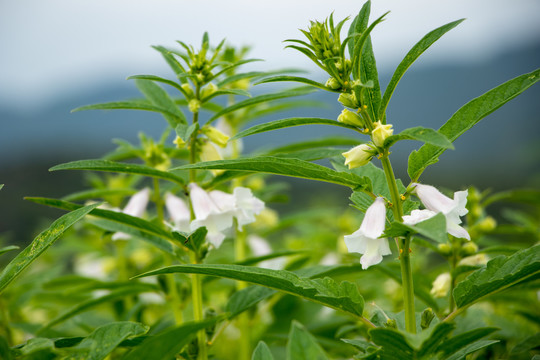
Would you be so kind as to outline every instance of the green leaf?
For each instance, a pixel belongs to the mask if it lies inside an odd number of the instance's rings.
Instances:
[[[250,286],[246,288],[235,292],[230,298],[227,303],[225,310],[229,314],[228,318],[232,318],[247,310],[261,301],[271,296],[277,292],[272,289],[266,287],[256,286]]]
[[[76,192],[63,197],[62,200],[69,201],[76,201],[94,199],[102,199],[106,197],[113,196],[129,196],[135,194],[138,190],[127,188],[121,189],[94,189]]]
[[[366,179],[351,173],[339,172],[320,165],[297,159],[290,159],[266,156],[245,158],[230,160],[223,160],[203,162],[190,165],[185,165],[171,170],[184,169],[219,169],[267,173],[279,175],[295,177],[328,182],[350,187],[354,189],[362,187],[366,185]]]
[[[240,89],[222,89],[214,92],[201,100],[202,104],[210,100],[215,97],[223,95],[234,95],[250,97],[251,99],[251,94],[248,92],[244,90]]]
[[[123,163],[106,160],[96,159],[90,159],[88,160],[82,160],[65,163],[50,168],[49,171],[67,170],[87,170],[134,174],[142,175],[171,181],[184,186],[184,180],[180,177],[169,172],[158,170],[146,165],[131,163]]]
[[[188,143],[189,140],[193,134],[193,133],[199,129],[199,123],[195,123],[188,126],[187,124],[179,124],[175,129],[176,134],[185,142]]]
[[[0,191],[4,186],[4,184],[0,184]]]
[[[407,341],[404,335],[396,330],[381,328],[370,329],[369,333],[372,341],[376,344],[382,347],[380,355],[382,360],[413,360],[414,358],[415,351]]]
[[[520,251],[509,257],[501,256],[495,258],[489,261],[485,267],[476,271],[471,274],[463,281],[459,283],[454,290],[453,295],[457,305],[460,308],[468,306],[488,296],[506,289],[520,282],[540,273],[540,244],[531,248]]]
[[[176,113],[172,112],[168,109],[153,105],[145,101],[135,100],[131,101],[126,101],[112,102],[97,104],[87,105],[76,108],[70,112],[75,112],[89,110],[117,110],[121,109],[126,110],[139,110],[155,112],[161,113],[165,116],[172,118],[176,117],[178,115]]]
[[[470,129],[482,119],[536,83],[540,78],[540,68],[530,73],[519,76],[491,90],[461,107],[438,131],[453,142],[466,131]],[[446,149],[429,144],[425,144],[418,150],[411,153],[409,157],[408,172],[410,177],[414,182],[418,179],[426,167],[437,162],[439,157]]]
[[[167,110],[167,113],[163,113],[163,115],[171,127],[173,128],[180,123],[187,123],[185,116],[172,99],[171,99],[166,91],[152,81],[137,79],[135,81],[137,87],[153,105],[154,105]]]
[[[51,320],[38,331],[38,334],[42,333],[51,328],[79,314],[102,304],[116,301],[120,299],[140,293],[145,292],[155,291],[155,287],[151,284],[133,283],[126,287],[115,290],[106,295],[99,297],[85,300],[60,314]]]
[[[153,48],[161,53],[163,57],[174,72],[177,76],[179,76],[185,73],[185,70],[183,66],[174,58],[173,53],[169,50],[161,46],[152,46]]]
[[[447,340],[443,343],[437,348],[437,352],[441,352],[446,357],[455,353],[466,346],[471,344],[479,340],[484,337],[489,335],[498,330],[497,328],[489,327],[485,327],[483,328],[479,328],[462,333]]]
[[[235,135],[231,140],[240,138],[251,135],[269,131],[273,130],[286,128],[304,125],[330,125],[348,128],[353,130],[357,129],[353,126],[342,123],[332,119],[316,118],[306,118],[296,117],[294,118],[290,118],[272,121],[254,126],[250,128],[244,130]]]
[[[111,223],[102,222],[97,224],[110,231],[121,231],[148,241],[159,248],[171,254],[175,253],[169,241],[176,241],[172,234],[164,230],[158,226],[150,222],[137,217],[109,210],[95,209],[89,213],[96,217],[103,218]],[[36,203],[71,211],[82,208],[82,205],[77,204],[55,199],[26,197],[25,199]],[[113,227],[112,221],[125,226],[126,227]]]
[[[433,357],[433,356],[437,351],[437,346],[446,341],[447,336],[454,330],[455,326],[456,325],[448,323],[442,322],[433,327],[425,330],[419,334],[419,337],[425,336],[424,334],[429,334],[429,336],[422,343],[417,353],[417,358],[422,358],[427,357],[428,359]],[[429,331],[431,331],[430,335]]]
[[[269,348],[264,341],[260,341],[254,351],[251,360],[274,360],[274,358]]]
[[[419,234],[439,243],[444,243],[448,242],[448,237],[446,229],[446,217],[441,213],[438,214],[415,225],[408,225],[398,222],[393,222],[390,227],[383,236],[388,237],[396,237]]]
[[[189,322],[177,327],[163,331],[147,338],[138,346],[121,359],[124,360],[139,360],[143,359],[162,360],[168,360],[174,358],[176,354],[180,352],[184,346],[188,344],[195,336],[198,331],[214,325],[217,321],[216,317],[200,322]]]
[[[511,350],[510,355],[516,355],[524,353],[533,349],[539,348],[540,346],[540,332],[537,332],[537,333],[533,335],[528,337],[519,343]]]
[[[370,35],[365,40],[364,46],[360,46],[360,39],[352,38],[349,42],[349,49],[350,57],[354,60],[353,67],[353,78],[356,80],[361,80],[362,83],[366,83],[371,80],[373,83],[373,88],[369,89],[365,89],[365,100],[367,100],[366,106],[368,106],[367,110],[373,121],[381,120],[385,123],[384,119],[379,119],[378,111],[381,101],[381,93],[378,74],[375,57],[373,52]],[[356,33],[361,34],[365,32],[368,27],[369,18],[371,5],[371,1],[367,1],[363,6],[358,15],[353,21],[349,30],[349,35]]]
[[[87,214],[101,204],[97,203],[91,205],[85,206],[64,215],[52,223],[50,227],[41,233],[33,240],[31,244],[22,251],[9,263],[6,266],[0,274],[0,293],[12,281],[27,267],[35,260],[63,234],[68,229]]]
[[[429,128],[419,127],[415,127],[404,130],[398,134],[390,136],[384,141],[384,146],[387,147],[392,146],[396,142],[402,140],[416,140],[421,141],[425,143],[434,145],[443,148],[450,149],[454,149],[453,144],[442,134],[434,130]]]
[[[65,360],[101,360],[105,358],[128,337],[144,334],[148,331],[148,327],[140,323],[130,322],[113,322],[99,327],[83,340],[76,346],[68,349],[71,351],[77,352],[66,357]]]
[[[465,19],[461,19],[442,26],[428,33],[417,43],[412,48],[398,66],[393,75],[384,93],[378,112],[383,117],[391,97],[397,85],[404,74],[407,70],[421,54],[425,51],[435,42],[447,32],[455,27]]]
[[[540,204],[540,190],[536,189],[513,189],[493,194],[489,196],[483,201],[482,206],[486,207],[496,202],[502,201],[522,203],[535,205]]]
[[[264,79],[257,82],[254,85],[273,82],[279,82],[288,81],[297,82],[312,86],[321,89],[328,91],[335,92],[340,92],[339,90],[335,90],[331,88],[327,87],[323,84],[303,77],[293,76],[288,76],[282,75],[284,76],[276,76]]]
[[[254,71],[253,72],[241,73],[236,74],[229,76],[218,82],[217,83],[217,87],[221,87],[227,84],[236,82],[237,81],[245,79],[249,79],[260,76],[265,74],[264,72]]]
[[[248,99],[241,101],[222,110],[215,114],[208,120],[207,124],[209,124],[220,117],[243,108],[266,102],[274,100],[292,97],[305,95],[311,93],[313,90],[309,88],[299,88],[294,90],[288,91],[284,91],[272,94],[267,94],[258,96]]]
[[[289,334],[289,339],[287,345],[287,360],[327,360],[329,359],[322,348],[317,342],[315,338],[307,331],[303,325],[296,321],[292,321],[291,328]]]
[[[444,359],[447,360],[463,360],[465,359],[467,355],[486,347],[499,342],[499,340],[483,340],[476,342],[466,346],[450,356]]]
[[[176,242],[180,244],[187,249],[192,251],[196,253],[199,253],[201,246],[205,243],[205,239],[207,234],[207,230],[204,226],[198,228],[190,234],[174,231],[173,234],[176,240]]]
[[[248,282],[271,288],[309,300],[350,314],[358,318],[362,318],[364,301],[355,284],[346,281],[338,284],[330,278],[318,279],[303,278],[291,272],[283,270],[273,270],[247,266],[220,264],[197,264],[195,265],[180,265],[167,267],[142,274],[136,277],[142,277],[173,273],[191,273],[222,277]]]
[[[0,248],[0,255],[4,254],[5,253],[10,251],[19,249],[19,246],[13,245],[9,245],[11,246],[5,246],[7,247]]]
[[[328,137],[312,140],[289,144],[268,150],[265,153],[269,155],[280,153],[284,153],[316,148],[325,148],[329,146],[356,146],[363,142],[356,138],[350,137],[333,137]]]
[[[177,83],[171,80],[163,78],[158,76],[152,75],[132,75],[134,76],[130,76],[126,79],[130,80],[133,79],[146,80],[159,82],[167,84],[175,88],[181,92],[187,99],[189,97],[188,96],[185,90]]]
[[[309,149],[273,154],[274,157],[285,158],[291,158],[298,159],[306,161],[313,161],[322,159],[331,158],[340,155],[345,151],[344,149],[326,148],[320,149]]]
[[[33,338],[28,340],[26,344],[21,348],[19,349],[21,357],[26,360],[31,359],[49,358],[47,356],[54,358],[55,346],[53,340],[45,338]]]

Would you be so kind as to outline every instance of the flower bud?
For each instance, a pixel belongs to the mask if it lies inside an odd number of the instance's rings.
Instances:
[[[191,99],[188,104],[188,108],[190,112],[194,113],[198,112],[201,106],[201,102],[200,101],[196,99]]]
[[[464,265],[469,266],[479,266],[487,264],[488,263],[489,259],[485,254],[481,253],[472,256],[466,257],[459,261],[458,265],[460,266]]]
[[[478,246],[473,242],[466,242],[461,248],[461,253],[465,256],[469,256],[475,254],[478,250]]]
[[[364,127],[363,121],[362,120],[360,116],[353,112],[347,109],[343,109],[343,110],[337,119],[339,123],[340,122],[345,124],[352,125],[358,127]]]
[[[430,325],[435,316],[435,314],[432,308],[428,308],[424,310],[421,315],[421,328],[423,329],[427,329]]]
[[[338,98],[338,101],[343,105],[350,108],[358,108],[360,105],[358,101],[354,92],[350,92],[352,93],[341,93]]]
[[[208,161],[223,160],[222,156],[219,153],[215,146],[210,142],[205,142],[201,149],[201,161]],[[218,169],[211,169],[213,170],[209,170],[215,175],[218,175],[224,172],[224,170]]]
[[[204,126],[201,130],[203,134],[204,134],[214,143],[220,146],[220,147],[224,147],[226,146],[229,139],[229,136],[225,134],[216,128],[211,126]]]
[[[385,139],[392,135],[393,133],[392,124],[384,125],[380,123],[382,122],[378,121],[374,123],[375,127],[373,131],[372,132],[372,138],[375,145],[381,148],[384,144]]]
[[[218,88],[214,83],[210,83],[202,90],[201,94],[201,98],[203,98],[203,99],[211,95],[217,91],[218,89]]]
[[[341,85],[333,76],[326,81],[325,86],[334,90],[336,90],[341,88]]]
[[[345,158],[345,165],[348,165],[349,169],[357,168],[367,164],[371,159],[373,157],[374,153],[370,146],[366,144],[362,144],[353,148],[347,152],[341,153]]]
[[[193,97],[194,95],[193,89],[189,83],[185,83],[181,85],[181,87],[186,93],[189,98]]]
[[[184,148],[186,144],[186,143],[181,137],[177,136],[173,142],[177,147],[179,149]]]
[[[476,229],[481,231],[484,232],[489,232],[493,231],[496,227],[497,225],[496,221],[493,217],[489,216],[486,217],[486,218],[481,221],[476,225]]]
[[[443,255],[450,255],[452,250],[450,245],[446,243],[440,243],[442,244],[438,244],[438,247],[437,245],[439,252]]]
[[[451,282],[451,275],[448,273],[443,273],[438,276],[433,283],[433,286],[430,292],[435,298],[441,298],[446,296],[450,288]]]

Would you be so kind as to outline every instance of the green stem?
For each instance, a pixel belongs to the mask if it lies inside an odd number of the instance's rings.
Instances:
[[[155,178],[153,178],[154,194],[154,202],[156,206],[158,221],[161,227],[164,223],[164,204],[163,200],[160,195],[160,192],[159,179]]]
[[[177,325],[181,325],[183,322],[183,308],[180,296],[178,292],[177,285],[173,274],[165,275],[165,279],[167,283],[168,292],[167,296],[167,300],[169,300],[172,308],[176,324]],[[166,258],[167,264],[165,265],[173,265],[173,257],[171,256]]]
[[[191,274],[193,308],[194,320],[198,322],[203,321],[204,317],[203,310],[202,289],[202,285],[201,276],[198,274]],[[206,333],[204,329],[197,333],[198,351],[198,360],[207,360],[208,358],[206,339]],[[190,252],[190,257],[191,263],[196,264],[201,263],[197,256],[194,252]]]
[[[127,252],[126,248],[127,246],[127,241],[122,239],[115,241],[117,252],[118,280],[121,282],[128,281],[129,277],[128,273]],[[133,304],[131,296],[127,295],[124,300],[125,312],[132,308]]]
[[[250,318],[248,312],[244,312],[238,316],[238,325],[241,333],[240,340],[239,356],[239,360],[247,360],[251,359],[251,348],[250,325]],[[241,231],[237,231],[235,241],[235,257],[236,261],[242,261],[246,259],[246,233]],[[242,281],[237,281],[237,291],[241,291],[247,287],[247,283]]]

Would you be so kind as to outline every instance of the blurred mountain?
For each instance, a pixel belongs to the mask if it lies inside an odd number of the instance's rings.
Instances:
[[[0,107],[0,182],[6,185],[0,192],[0,236],[7,234],[14,241],[28,242],[41,217],[62,214],[22,201],[22,196],[43,196],[58,197],[83,187],[80,172],[49,173],[47,169],[56,164],[73,160],[99,157],[114,148],[111,138],[121,138],[137,144],[137,135],[141,130],[157,139],[166,125],[165,120],[158,114],[136,111],[91,111],[70,113],[70,110],[82,105],[140,97],[133,83],[110,83],[104,80],[102,86],[86,90],[84,96],[65,96],[43,108],[27,107],[23,113]],[[430,167],[422,178],[424,182],[457,189],[473,184],[481,188],[489,187],[498,189],[522,186],[539,186],[540,144],[537,139],[540,132],[540,86],[534,86],[485,119],[455,142],[456,150],[446,152],[441,158],[441,163]],[[540,60],[540,44],[526,48],[515,49],[487,62],[472,64],[447,64],[429,67],[421,66],[421,60],[408,71],[398,86],[388,109],[388,122],[394,125],[396,133],[408,127],[420,125],[437,129],[458,109],[467,102],[506,81],[537,68]],[[334,127],[309,126],[257,135],[245,139],[245,150],[251,151],[261,146],[267,147],[334,133],[346,134],[345,130]],[[312,93],[309,98],[328,104],[327,108],[300,109],[261,120],[265,121],[294,116],[312,116],[336,118],[342,108],[333,94],[321,92]],[[401,142],[393,148],[392,158],[398,176],[406,178],[406,161],[409,152],[421,144],[413,142]],[[382,69],[380,78],[383,89],[392,75]],[[293,189],[311,189],[320,185],[315,183],[297,187],[298,181],[292,181]]]

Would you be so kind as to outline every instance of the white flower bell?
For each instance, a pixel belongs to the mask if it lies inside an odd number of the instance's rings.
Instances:
[[[451,277],[450,273],[443,273],[438,276],[435,280],[432,285],[432,288],[430,292],[435,298],[442,298],[446,296],[447,296],[451,283]]]
[[[342,154],[345,158],[345,165],[348,165],[349,169],[352,169],[363,166],[369,163],[374,154],[373,149],[369,145],[365,144],[361,144]]]
[[[386,214],[386,209],[383,197],[378,197],[374,202],[367,210],[361,225],[357,231],[350,235],[345,236],[344,238],[349,252],[354,252],[363,254],[360,260],[363,269],[367,269],[369,266],[377,264],[381,262],[384,255],[390,255],[391,253],[388,242],[386,238],[378,238],[384,233]]]
[[[128,215],[136,217],[142,217],[148,203],[150,196],[150,188],[145,188],[132,196],[125,207],[121,212]],[[131,238],[131,235],[121,232],[117,232],[112,236],[112,240],[127,240]]]
[[[174,195],[169,192],[165,193],[165,205],[170,216],[173,222],[176,229],[185,232],[189,232],[190,228],[190,211],[186,202],[182,199]]]
[[[426,217],[422,220],[416,221],[415,223],[422,221],[438,213],[443,213],[446,218],[447,226],[447,232],[451,235],[460,238],[464,238],[470,241],[470,236],[466,230],[458,224],[462,222],[460,217],[466,215],[468,211],[465,206],[467,201],[468,190],[460,191],[454,193],[454,199],[449,198],[432,186],[415,183],[415,193],[430,213],[427,213],[426,210],[417,210],[423,214],[416,213],[415,218]],[[414,221],[411,217],[406,221]],[[412,212],[410,216],[414,216]]]

